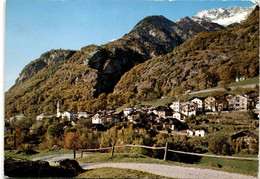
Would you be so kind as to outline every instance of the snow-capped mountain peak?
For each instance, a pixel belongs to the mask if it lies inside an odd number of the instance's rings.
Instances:
[[[204,20],[210,22],[217,23],[224,26],[227,26],[234,23],[240,23],[246,19],[253,10],[254,10],[255,6],[251,7],[231,7],[226,9],[224,8],[217,8],[208,10],[204,10],[199,12],[194,16],[191,18],[195,21],[199,22]]]

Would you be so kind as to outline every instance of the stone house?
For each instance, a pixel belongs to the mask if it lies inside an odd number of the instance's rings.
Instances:
[[[187,116],[179,112],[174,112],[173,114],[173,118],[175,118],[182,122],[184,122],[184,120],[186,117]]]
[[[101,113],[96,113],[92,118],[92,124],[99,124],[104,125],[105,118],[106,117],[100,114]]]
[[[181,113],[185,116],[192,116],[192,115],[196,116],[197,108],[197,104],[193,102],[189,101],[185,102],[181,101],[174,101],[176,102],[172,102],[172,105],[171,103],[170,108],[174,111],[172,112],[177,112]]]
[[[186,129],[187,127],[186,125],[177,119],[173,118],[167,118],[162,121],[163,128],[167,128],[171,130],[179,130]]]
[[[71,112],[65,111],[64,113],[63,111],[61,118],[62,116],[62,120],[63,119],[67,118],[69,121],[73,121],[77,120],[77,114],[73,112]]]
[[[169,108],[165,106],[158,106],[154,111],[154,113],[158,115],[158,116],[162,118],[166,118],[168,116],[172,116],[172,109]]]
[[[203,112],[204,110],[204,98],[194,97],[189,100],[189,101],[194,104],[195,108],[196,106],[196,111]]]
[[[174,101],[176,102],[172,102],[172,105],[171,103],[170,107],[174,112],[181,112],[181,106],[183,105],[180,105],[184,102],[178,101]]]
[[[205,132],[207,132],[203,129],[197,129],[199,130],[195,130],[195,136],[202,137],[206,136],[205,135]]]
[[[115,115],[111,114],[113,115],[109,115],[106,117],[106,121],[109,123],[114,124],[120,121],[120,117],[119,119],[117,115]]]
[[[36,120],[39,121],[43,120],[43,118],[51,118],[55,116],[56,115],[49,115],[45,113],[43,113],[41,114],[37,116],[36,115]]]
[[[245,111],[250,109],[251,107],[251,102],[253,101],[246,96],[237,94],[238,95],[236,95],[232,98],[228,100],[229,108],[230,110],[241,111]]]
[[[204,129],[195,129],[197,130],[193,129],[187,129],[186,134],[189,136],[193,136],[204,137],[206,133],[206,130]]]
[[[227,110],[228,108],[228,103],[227,99],[223,96],[216,97],[210,96],[208,96],[204,101],[205,111],[209,111],[213,112]]]
[[[84,118],[88,118],[92,116],[93,114],[89,112],[77,112],[77,118],[79,119]]]
[[[130,114],[134,111],[133,108],[127,108],[123,109],[123,112],[124,116],[128,116]]]
[[[191,102],[185,102],[184,104],[183,102],[181,109],[181,113],[187,116],[192,116],[192,115],[196,116],[197,112],[196,108],[196,104],[195,104]]]

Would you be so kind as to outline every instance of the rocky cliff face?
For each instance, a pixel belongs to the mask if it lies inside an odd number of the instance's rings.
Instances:
[[[61,63],[70,58],[75,52],[76,51],[68,50],[52,50],[43,54],[42,54],[40,58],[33,61],[24,68],[20,74],[16,81],[16,84],[22,83],[22,82],[31,77],[46,66],[49,65],[54,65],[58,63]]]
[[[149,58],[170,52],[177,46],[184,42],[183,40],[175,31],[176,24],[162,16],[150,16],[145,18],[136,25],[131,32],[127,34],[121,39],[112,42],[107,44],[109,46],[113,46],[119,44],[122,46],[126,46],[134,51],[136,51],[141,54]]]
[[[178,35],[182,37],[182,39],[187,40],[192,38],[201,32],[212,32],[224,29],[226,28],[222,26],[214,23],[206,22],[208,21],[203,21],[199,23],[198,23],[194,21],[188,17],[187,16],[183,18],[176,22],[177,26],[175,29]]]
[[[70,60],[71,63],[78,63],[83,64],[89,68],[96,70],[97,77],[95,80],[95,85],[93,86],[95,90],[94,96],[96,97],[102,93],[108,93],[112,92],[114,87],[124,73],[130,70],[134,66],[140,63],[145,61],[148,57],[142,55],[135,51],[130,48],[124,47],[115,47],[111,45],[105,45],[100,47],[91,45],[93,46],[88,46],[83,48],[72,56]]]

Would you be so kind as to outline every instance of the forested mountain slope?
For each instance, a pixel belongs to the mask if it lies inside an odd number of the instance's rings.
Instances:
[[[204,32],[189,40],[176,48],[169,54],[151,59],[142,64],[136,66],[124,75],[116,86],[114,93],[119,93],[132,91],[141,93],[145,89],[145,94],[153,96],[157,94],[179,94],[188,89],[198,90],[212,87],[234,81],[237,76],[255,77],[255,76],[259,75],[259,7],[257,6],[247,20],[237,27],[210,33]]]

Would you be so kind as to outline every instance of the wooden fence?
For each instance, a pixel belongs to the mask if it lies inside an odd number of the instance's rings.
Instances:
[[[115,148],[130,147],[137,147],[151,149],[160,150],[164,150],[164,161],[165,161],[167,157],[167,153],[170,152],[179,153],[183,154],[199,156],[204,157],[218,158],[229,159],[241,160],[252,161],[258,161],[258,158],[239,157],[228,156],[214,155],[204,154],[189,152],[180,151],[168,149],[168,143],[167,141],[165,147],[155,147],[140,145],[133,145],[129,144],[117,146],[116,147],[114,143],[112,147],[108,147],[96,149],[75,149],[75,146],[74,149],[74,158],[76,158],[76,150],[79,150],[81,154],[81,157],[83,157],[83,152],[90,152],[104,150],[112,149],[111,152],[112,157],[114,154],[114,150]]]

